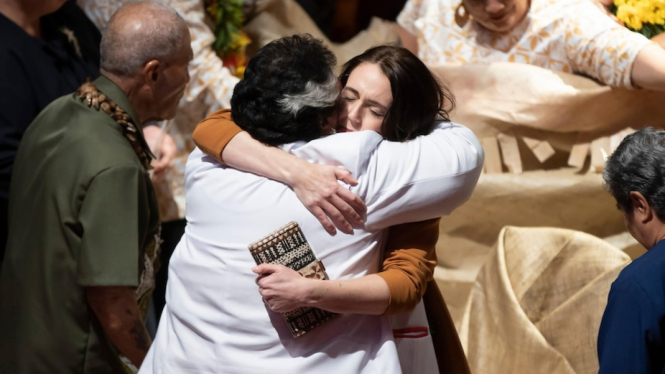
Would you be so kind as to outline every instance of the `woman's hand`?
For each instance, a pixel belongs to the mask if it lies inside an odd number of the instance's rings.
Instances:
[[[312,164],[302,161],[296,171],[292,172],[287,182],[293,189],[297,197],[305,206],[321,223],[327,232],[332,235],[335,233],[335,227],[346,233],[353,233],[353,226],[361,226],[364,222],[364,217],[366,213],[366,205],[359,197],[339,184],[338,179],[350,185],[357,185],[357,181],[352,176],[349,171],[330,165],[322,165]]]
[[[148,125],[143,128],[143,133],[147,144],[155,155],[157,159],[151,162],[152,169],[151,178],[153,182],[161,181],[168,172],[173,168],[176,150],[175,140],[167,133],[162,133],[162,129],[158,126],[154,125]]]
[[[376,274],[367,275],[359,278],[342,280],[322,280],[305,278],[295,271],[282,265],[270,264],[261,264],[251,270],[258,275],[256,282],[259,287],[259,292],[270,309],[276,312],[284,313],[300,307],[314,307],[336,313],[348,313],[380,315],[386,311],[390,300],[390,290],[385,280]]]
[[[256,282],[259,287],[259,292],[270,309],[281,313],[290,311],[307,304],[307,297],[310,292],[309,285],[317,280],[306,279],[295,271],[282,265],[270,264],[261,264],[251,270],[258,275]]]
[[[347,189],[339,185],[338,179],[350,185],[358,184],[349,171],[329,165],[314,165],[278,148],[267,146],[255,140],[247,132],[240,132],[231,139],[221,153],[221,160],[230,167],[264,176],[291,186],[299,199],[312,214],[318,219],[329,234],[334,235],[336,231],[335,226],[341,231],[349,234],[353,233],[353,226],[363,225],[366,206],[362,200]],[[204,122],[197,127],[199,139],[210,125]]]

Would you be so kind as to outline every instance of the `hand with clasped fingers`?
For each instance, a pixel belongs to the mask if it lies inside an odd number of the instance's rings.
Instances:
[[[282,313],[287,312],[303,306],[307,306],[307,301],[311,296],[313,282],[321,282],[323,281],[308,279],[303,277],[297,272],[289,268],[282,265],[272,264],[261,264],[251,270],[258,275],[256,282],[259,288],[259,291],[266,305],[273,311]]]
[[[241,132],[234,136],[221,153],[220,158],[225,164],[240,170],[251,172],[289,185],[294,191],[297,197],[305,206],[320,222],[328,233],[332,235],[336,234],[336,228],[347,234],[352,234],[354,227],[359,227],[363,225],[366,212],[366,206],[362,199],[353,193],[339,181],[351,186],[356,186],[357,182],[348,170],[332,165],[312,164],[293,155],[285,152],[275,147],[271,147],[255,141],[247,132]],[[204,121],[199,127],[205,125]]]
[[[287,183],[292,187],[297,197],[314,216],[318,219],[325,229],[331,235],[335,233],[335,226],[343,232],[349,234],[353,233],[353,227],[361,226],[364,222],[364,216],[366,212],[366,206],[363,200],[337,181],[341,181],[351,186],[358,185],[356,181],[348,170],[334,166],[313,164],[303,161],[298,168],[298,172],[289,176]]]

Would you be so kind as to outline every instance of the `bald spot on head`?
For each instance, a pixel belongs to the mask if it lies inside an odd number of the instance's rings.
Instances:
[[[169,6],[153,2],[140,2],[126,5],[119,9],[110,19],[101,42],[101,59],[100,64],[103,72],[110,73],[119,77],[129,77],[141,71],[146,62],[153,60],[159,60],[167,63],[174,58],[182,43],[190,43],[187,27],[183,19]]]

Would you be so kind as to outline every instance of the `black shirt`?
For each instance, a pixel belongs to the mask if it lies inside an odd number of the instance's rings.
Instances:
[[[89,77],[93,80],[99,76],[99,69],[101,33],[73,0],[68,0],[58,11],[40,18],[42,39],[35,38],[27,34],[24,30],[0,13],[0,265],[2,262],[8,231],[7,213],[11,172],[18,147],[26,129],[43,108],[58,97],[74,91]]]
[[[41,30],[43,39],[34,38],[0,13],[0,200],[7,201],[11,171],[17,149],[23,134],[28,126],[41,110],[58,97],[76,90],[88,77],[94,79],[99,76],[99,47],[102,36],[94,25],[73,1],[68,1],[57,11],[41,18]],[[78,43],[78,48],[66,36],[70,30]]]

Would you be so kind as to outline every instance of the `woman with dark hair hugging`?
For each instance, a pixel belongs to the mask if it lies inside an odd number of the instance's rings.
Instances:
[[[393,316],[392,320],[402,368],[405,373],[468,373],[469,369],[450,316],[433,277],[436,260],[435,245],[438,238],[439,217],[429,220],[392,226],[384,243],[384,259],[381,272],[346,281],[359,287],[349,287],[343,297],[318,291],[321,284],[301,277],[290,269],[275,265],[262,265],[254,269],[261,294],[272,311],[284,312],[306,305],[341,313],[354,313]],[[298,138],[308,140],[338,132],[375,131],[388,141],[403,142],[428,134],[440,124],[449,122],[445,106],[452,106],[453,99],[421,61],[405,48],[382,46],[373,48],[349,61],[344,67],[339,82],[342,88],[336,113],[321,111],[311,119],[322,125],[307,134],[300,134]],[[201,150],[227,166],[255,173],[290,185],[298,197],[321,222],[329,233],[334,234],[335,229],[327,217],[344,233],[353,234],[353,227],[363,226],[363,206],[338,180],[354,185],[355,181],[347,171],[332,165],[312,164],[270,145],[272,136],[283,131],[279,126],[264,123],[261,118],[246,118],[262,111],[260,107],[236,106],[232,100],[233,118],[241,127],[234,124],[228,111],[217,112],[199,124],[194,134],[194,140]],[[439,214],[448,214],[468,199],[479,175],[483,156],[479,147],[479,163],[471,178],[460,176],[454,187],[466,191],[461,195],[451,195],[451,209]],[[261,83],[236,86],[233,101],[247,100],[258,95],[271,96],[258,88],[284,82],[266,82],[275,77],[267,75],[248,77]],[[307,98],[285,96],[286,115],[290,105],[298,106],[324,99],[322,92],[311,91]],[[261,123],[262,130],[245,128],[242,123]],[[395,169],[393,173],[407,177],[411,171]],[[325,81],[325,86],[337,83]],[[254,139],[243,129],[253,133]]]

